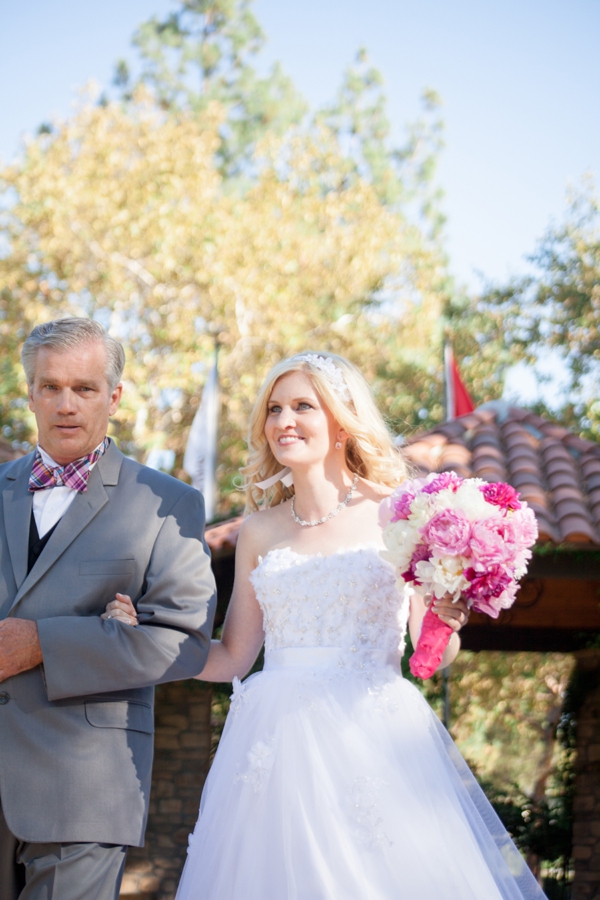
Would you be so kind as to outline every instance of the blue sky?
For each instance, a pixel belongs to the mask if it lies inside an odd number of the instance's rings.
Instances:
[[[440,165],[439,181],[445,192],[444,210],[448,218],[447,245],[454,274],[475,289],[482,284],[478,274],[497,281],[526,270],[525,258],[552,220],[559,220],[564,212],[566,189],[589,170],[600,178],[600,67],[597,62],[600,33],[600,2],[594,0],[381,0],[302,0],[255,0],[253,8],[268,38],[262,68],[278,59],[313,106],[333,98],[343,71],[361,45],[383,73],[394,132],[400,139],[404,123],[418,114],[419,96],[424,87],[433,87],[443,96],[447,146]],[[29,0],[26,4],[0,0],[0,157],[7,161],[18,149],[21,136],[54,116],[67,116],[77,88],[91,78],[108,85],[116,58],[131,56],[130,37],[137,24],[154,13],[161,15],[177,7],[173,0]]]

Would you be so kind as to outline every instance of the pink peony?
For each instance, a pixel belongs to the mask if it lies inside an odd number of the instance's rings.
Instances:
[[[498,617],[501,610],[508,608],[513,605],[518,589],[518,584],[513,580],[498,597],[493,597],[486,599],[480,599],[473,604],[475,611],[487,614],[494,618]]]
[[[379,505],[378,520],[379,527],[383,530],[391,523],[394,515],[392,499],[394,494],[392,494],[381,501]]]
[[[516,511],[520,509],[521,505],[518,492],[511,486],[502,482],[485,484],[480,487],[486,501],[491,504],[506,510]]]
[[[479,563],[483,567],[495,564],[513,565],[517,552],[517,538],[512,520],[501,516],[494,516],[487,519],[473,523],[471,527],[471,535],[470,550],[475,563]]]
[[[535,543],[538,536],[538,528],[535,516],[530,507],[523,506],[512,515],[510,520],[512,524],[515,534],[515,541],[519,548],[531,548]]]
[[[439,474],[423,486],[422,493],[429,494],[437,493],[450,487],[455,493],[462,484],[464,480],[458,476],[452,471],[448,471]]]
[[[415,492],[405,491],[401,495],[394,499],[393,503],[394,517],[391,521],[405,520],[409,518],[411,505],[416,496]]]
[[[409,568],[400,576],[407,582],[412,582],[417,585],[421,585],[421,584],[416,575],[416,566],[419,561],[428,561],[431,557],[431,552],[425,544],[419,544],[413,553],[409,564]]]
[[[471,532],[471,524],[462,511],[442,510],[434,515],[426,525],[420,530],[425,542],[436,556],[450,555],[455,556],[465,554],[468,550]]]
[[[486,613],[495,618],[499,615],[500,604],[494,604],[493,599],[499,598],[508,587],[512,581],[511,577],[501,565],[494,564],[481,571],[471,568],[465,570],[464,575],[470,583],[463,593],[465,597],[473,602],[473,608],[477,611]]]
[[[410,506],[416,495],[416,491],[409,489],[399,488],[388,497],[381,501],[379,509],[379,524],[382,529],[391,523],[400,520],[405,520],[409,518],[410,512]]]

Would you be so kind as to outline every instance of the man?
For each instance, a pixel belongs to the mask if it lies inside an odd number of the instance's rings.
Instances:
[[[192,677],[202,670],[209,649],[215,594],[205,538],[202,495],[187,485],[126,458],[106,436],[109,418],[117,411],[122,391],[123,348],[92,320],[68,318],[37,326],[24,344],[22,359],[29,387],[29,405],[37,420],[39,445],[34,453],[0,467],[0,852],[0,897],[5,900],[114,900],[118,896],[127,845],[143,845],[153,749],[153,684]],[[141,624],[134,628],[100,616],[118,591],[131,595]]]

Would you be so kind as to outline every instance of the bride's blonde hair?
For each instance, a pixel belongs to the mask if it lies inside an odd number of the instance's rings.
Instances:
[[[366,480],[394,488],[408,476],[402,454],[395,445],[382,417],[376,406],[370,389],[361,372],[349,361],[333,353],[305,351],[281,362],[272,369],[261,388],[251,414],[248,439],[249,454],[247,465],[241,469],[246,495],[246,512],[253,512],[260,508],[273,506],[293,496],[294,489],[285,487],[280,480],[264,492],[255,484],[274,475],[283,468],[273,455],[264,433],[268,412],[268,402],[277,381],[291,372],[300,371],[309,377],[315,390],[338,424],[349,436],[345,445],[346,462],[350,470]],[[340,371],[343,381],[328,374],[327,369],[331,372],[332,364]],[[314,364],[320,360],[332,362],[319,365]]]

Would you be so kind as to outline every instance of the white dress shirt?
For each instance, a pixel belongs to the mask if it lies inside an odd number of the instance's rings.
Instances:
[[[40,539],[61,519],[73,501],[77,493],[76,489],[65,486],[57,486],[33,492],[33,512]],[[56,469],[58,465],[38,444],[38,450],[45,465]],[[94,468],[95,463],[90,466],[90,470]]]

